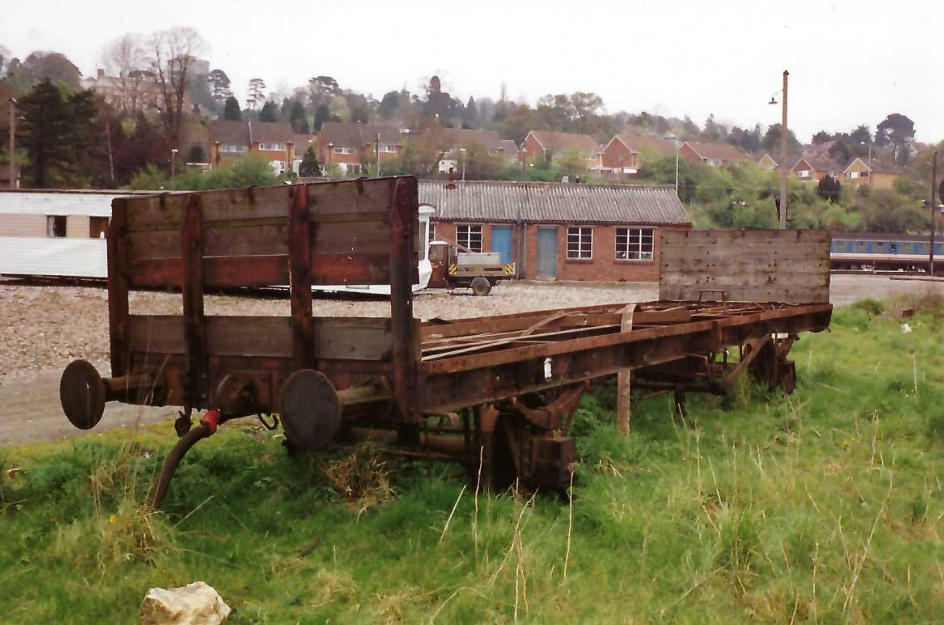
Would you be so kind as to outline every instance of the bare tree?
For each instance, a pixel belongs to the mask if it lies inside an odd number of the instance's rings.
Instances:
[[[103,69],[111,84],[101,91],[114,106],[133,113],[149,104],[146,99],[149,94],[145,84],[151,74],[147,70],[147,58],[139,35],[125,34],[108,45],[103,51],[101,61]],[[114,90],[113,94],[108,92]]]
[[[154,76],[158,93],[155,106],[159,113],[165,137],[170,147],[177,146],[180,136],[181,123],[185,114],[190,111],[184,107],[190,70],[199,55],[203,54],[207,47],[203,38],[197,30],[189,27],[176,27],[171,29],[154,33],[149,40],[150,69]]]

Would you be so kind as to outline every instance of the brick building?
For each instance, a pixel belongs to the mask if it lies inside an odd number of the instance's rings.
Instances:
[[[877,188],[890,189],[894,187],[895,179],[904,171],[896,165],[874,160],[870,163],[859,157],[855,157],[846,167],[843,172],[843,184],[847,183],[855,187],[866,185]]]
[[[749,161],[749,157],[737,148],[729,144],[687,141],[679,149],[681,157],[693,162],[701,162],[709,166],[715,167]]]
[[[602,151],[600,165],[601,171],[606,174],[613,174],[618,177],[636,175],[645,158],[647,152],[659,156],[676,154],[676,147],[673,141],[661,138],[644,136],[631,133],[623,133],[614,136]]]
[[[826,177],[839,178],[842,168],[829,159],[811,155],[803,155],[790,170],[803,181],[817,183]]]
[[[229,161],[250,152],[259,153],[269,161],[275,173],[280,174],[291,170],[295,157],[294,136],[291,124],[284,122],[261,122],[217,120],[210,122],[208,131],[209,159],[210,168],[227,165]]]
[[[576,134],[552,131],[534,130],[528,133],[522,146],[527,162],[532,163],[540,162],[546,158],[556,158],[565,153],[570,152],[578,154],[586,160],[588,169],[594,170],[599,167],[599,157],[602,147],[590,135]]]
[[[503,262],[516,262],[518,278],[544,280],[629,281],[658,281],[659,231],[665,229],[691,229],[691,222],[672,187],[648,186],[528,183],[477,181],[449,185],[435,181],[421,181],[419,187],[420,204],[432,207],[435,211],[431,217],[431,238],[459,244],[474,251],[500,252]]]
[[[318,161],[325,167],[336,163],[344,173],[367,173],[362,171],[364,164],[376,162],[378,150],[382,167],[384,161],[397,158],[403,146],[400,129],[395,126],[376,124],[366,124],[350,122],[324,122],[318,136]]]

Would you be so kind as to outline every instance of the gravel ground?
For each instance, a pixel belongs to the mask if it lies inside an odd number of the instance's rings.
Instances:
[[[0,281],[0,384],[11,378],[49,368],[60,369],[77,357],[91,360],[105,375],[108,370],[108,335],[107,290],[99,287],[30,286],[10,281]],[[415,315],[424,319],[436,318],[452,319],[596,304],[657,300],[657,286],[649,284],[565,284],[503,283],[487,297],[477,297],[463,293],[429,292],[418,294],[414,300]],[[830,300],[838,306],[866,297],[881,298],[899,294],[920,293],[929,290],[944,292],[944,283],[893,280],[879,276],[833,275]],[[288,315],[290,307],[288,298],[209,295],[204,303],[207,315]],[[384,316],[389,314],[389,303],[385,300],[318,296],[314,305],[317,316]],[[133,292],[129,298],[132,314],[181,314],[181,297],[176,293]]]
[[[107,289],[98,287],[32,286],[0,281],[0,383],[33,372],[49,368],[62,368],[75,358],[84,358],[97,366],[104,376],[109,370]],[[647,301],[657,298],[657,287],[648,284],[602,285],[554,285],[505,283],[495,288],[488,297],[477,297],[463,293],[432,292],[417,294],[414,299],[415,314],[424,319],[439,318],[454,319],[595,304]],[[208,295],[204,301],[207,315],[290,315],[290,304],[287,298]],[[389,316],[389,301],[361,298],[355,299],[320,295],[314,301],[315,314],[321,316]],[[183,314],[180,293],[131,292],[130,307],[132,314]]]

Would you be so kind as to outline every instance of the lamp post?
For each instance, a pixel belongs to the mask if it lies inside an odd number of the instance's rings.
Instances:
[[[936,148],[932,154],[932,179],[930,197],[930,208],[931,212],[930,227],[929,266],[929,275],[934,276],[934,256],[935,232],[936,210],[935,196],[937,181],[937,161],[938,151]]]
[[[462,159],[462,179],[463,183],[466,179],[466,148],[460,148],[460,151]]]
[[[172,187],[173,187],[175,175],[175,168],[176,156],[178,152],[178,148],[171,148],[171,173],[170,182]]]
[[[17,101],[14,97],[9,98],[10,105],[9,118],[10,116],[9,135],[9,189],[16,189],[16,165],[15,142],[15,127],[16,115],[15,110]]]
[[[676,194],[678,197],[679,187],[679,163],[680,149],[681,143],[677,136],[670,135],[664,138],[672,141],[676,149],[675,177],[675,188]]]
[[[860,145],[868,144],[868,169],[869,167],[868,176],[868,186],[872,186],[873,183],[872,178],[872,139],[870,134],[868,142],[859,142]]]
[[[787,203],[787,148],[788,126],[788,80],[789,72],[785,69],[783,73],[782,106],[781,151],[780,176],[780,192],[779,229],[786,229]],[[772,96],[769,104],[773,105],[777,104],[776,98]]]

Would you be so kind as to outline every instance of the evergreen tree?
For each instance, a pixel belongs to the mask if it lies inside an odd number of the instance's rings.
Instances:
[[[312,147],[309,147],[306,151],[300,164],[299,171],[299,176],[304,177],[318,177],[322,176],[322,171],[315,155]]]
[[[20,99],[20,109],[24,119],[19,135],[20,141],[29,154],[28,164],[24,169],[24,179],[28,186],[39,188],[80,185],[81,164],[86,161],[96,111],[93,91],[81,90],[66,96],[45,77],[25,96]]]
[[[303,104],[297,100],[293,100],[289,114],[289,120],[292,125],[294,132],[301,134],[309,134],[309,127]]]
[[[263,106],[258,117],[260,122],[274,122],[278,121],[278,109],[276,104],[271,101],[266,101]]]
[[[233,96],[229,96],[226,100],[224,108],[224,112],[223,116],[224,120],[233,121],[241,121],[241,110],[237,99]]]
[[[826,176],[820,180],[817,186],[817,195],[825,200],[833,202],[837,202],[840,197],[841,184],[838,180],[831,176]]]

